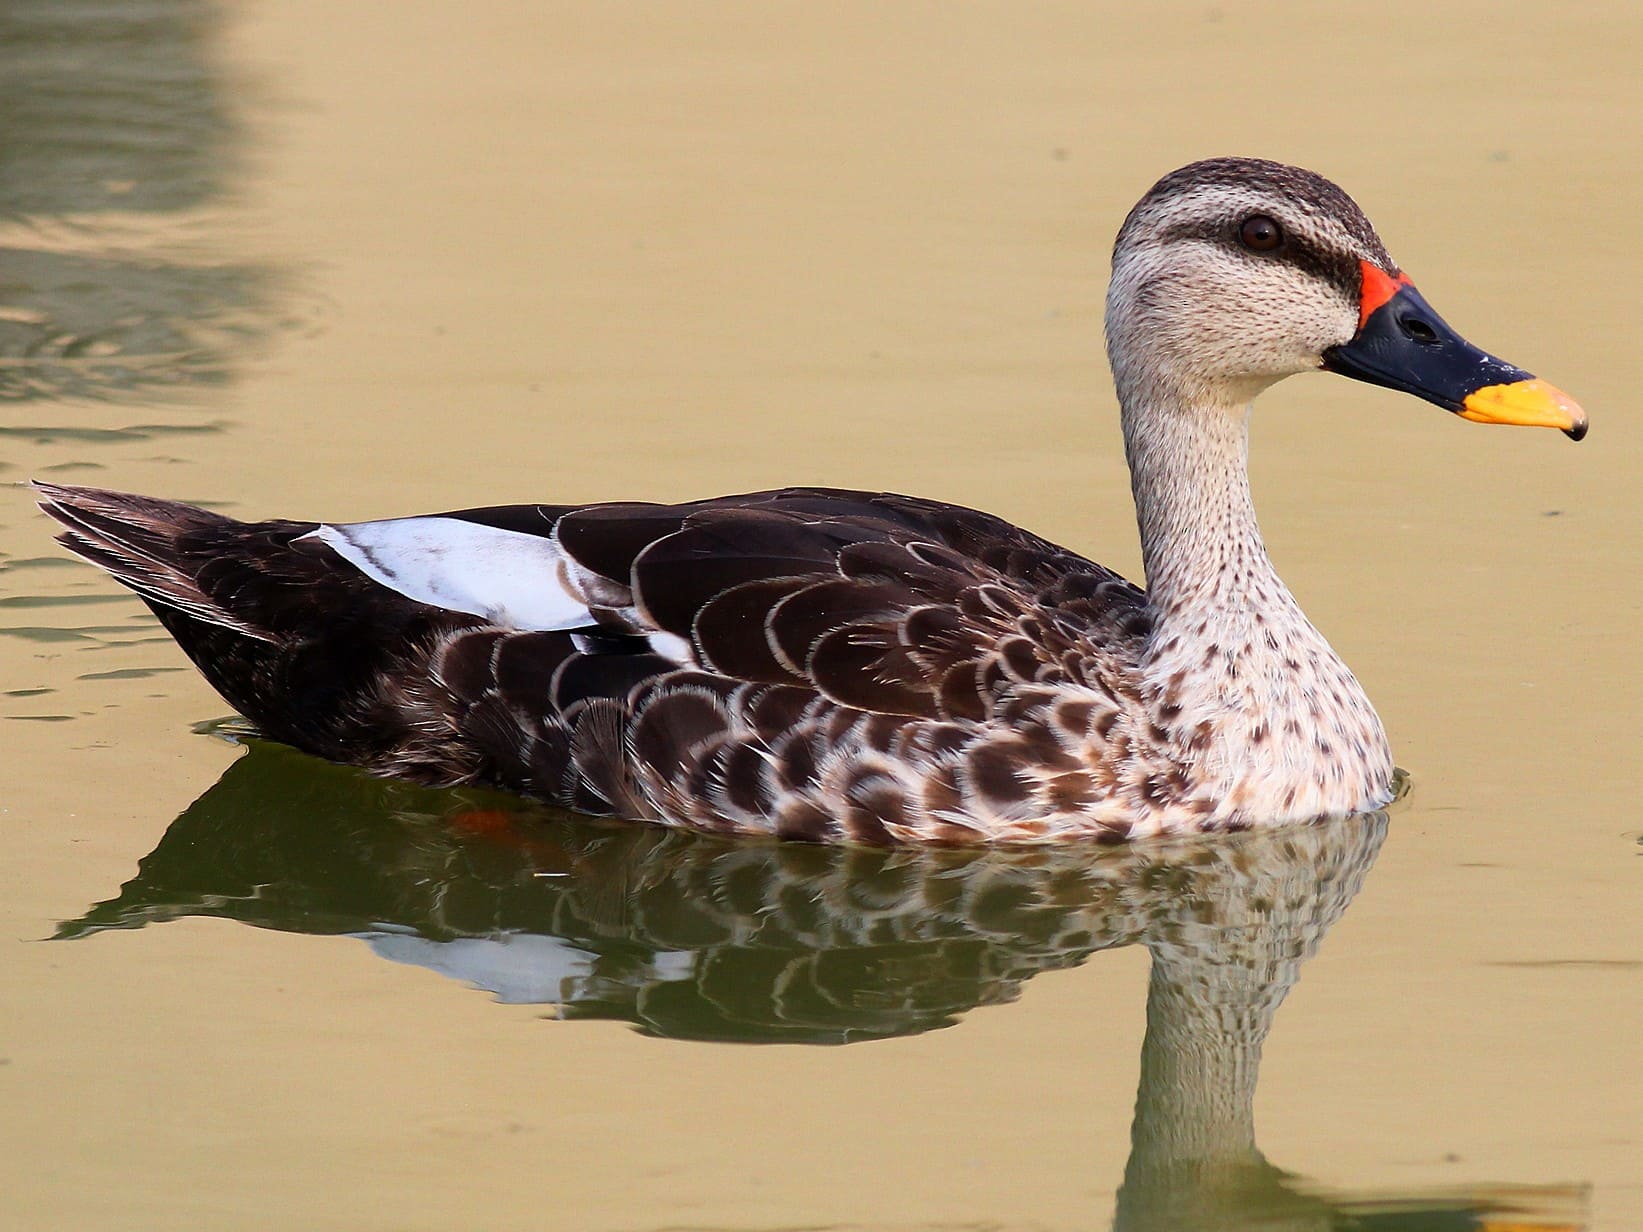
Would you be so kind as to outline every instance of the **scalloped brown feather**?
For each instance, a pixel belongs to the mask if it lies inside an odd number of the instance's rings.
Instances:
[[[593,638],[579,650],[574,631],[520,632],[417,603],[370,581],[307,535],[315,523],[240,523],[184,505],[85,489],[40,485],[43,507],[70,528],[63,540],[140,593],[223,695],[273,736],[325,756],[429,783],[490,782],[576,808],[715,831],[856,842],[1035,840],[1070,833],[1127,834],[1121,776],[1100,771],[1134,706],[1132,679],[1147,625],[1143,593],[1107,570],[1002,521],[968,510],[892,495],[796,488],[671,506],[502,507],[448,515],[508,529],[557,534],[601,627],[637,635],[660,629],[687,637],[699,667],[654,654],[640,637]]]

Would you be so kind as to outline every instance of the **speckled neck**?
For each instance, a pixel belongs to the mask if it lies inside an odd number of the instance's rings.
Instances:
[[[1143,662],[1144,684],[1155,724],[1167,733],[1165,746],[1185,750],[1195,797],[1214,802],[1215,815],[1226,824],[1250,824],[1349,812],[1383,805],[1390,792],[1391,760],[1383,729],[1359,683],[1307,618],[1270,563],[1254,513],[1247,472],[1249,409],[1228,397],[1167,395],[1155,387],[1121,387],[1124,428],[1154,624]]]
[[[1214,404],[1185,407],[1176,404],[1138,406],[1127,401],[1123,422],[1149,595],[1155,613],[1167,623],[1204,608],[1273,610],[1275,605],[1303,620],[1297,605],[1274,571],[1260,535],[1247,478],[1249,408]]]

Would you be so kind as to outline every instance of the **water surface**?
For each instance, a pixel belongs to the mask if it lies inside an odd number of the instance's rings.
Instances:
[[[1353,191],[1439,312],[1477,342],[1573,391],[1593,414],[1590,439],[1472,426],[1380,389],[1308,377],[1263,398],[1255,423],[1255,496],[1278,568],[1375,698],[1414,788],[1387,816],[1221,844],[1033,854],[852,853],[716,842],[571,819],[490,794],[420,792],[216,733],[223,709],[137,602],[58,553],[21,487],[0,486],[0,902],[0,1209],[20,1227],[1157,1228],[1642,1228],[1642,845],[1629,766],[1638,729],[1642,431],[1632,410],[1636,168],[1615,154],[1643,138],[1633,5],[1516,14],[1473,3],[1317,14],[1278,5],[712,6],[226,4],[153,1],[0,7],[0,485],[35,475],[176,495],[239,514],[358,518],[527,499],[679,498],[798,482],[907,490],[988,508],[1136,576],[1134,532],[1098,322],[1109,241],[1126,208],[1160,172],[1210,153],[1256,153],[1316,166]]]

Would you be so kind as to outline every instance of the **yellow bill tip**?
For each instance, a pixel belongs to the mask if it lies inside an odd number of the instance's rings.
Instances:
[[[1473,422],[1558,428],[1577,442],[1586,435],[1588,423],[1586,413],[1572,398],[1547,382],[1536,379],[1486,386],[1467,396],[1458,414]]]

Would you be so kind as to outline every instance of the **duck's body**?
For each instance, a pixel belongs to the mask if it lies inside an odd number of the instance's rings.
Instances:
[[[346,527],[298,523],[243,524],[188,507],[84,490],[41,487],[76,550],[115,569],[115,533],[129,558],[152,562],[141,592],[216,688],[271,736],[325,756],[428,782],[491,782],[585,811],[712,829],[815,839],[1001,841],[1248,825],[1267,815],[1315,816],[1383,803],[1392,774],[1383,734],[1356,684],[1290,602],[1283,622],[1207,600],[1205,636],[1176,635],[1173,609],[1158,623],[1144,593],[1105,569],[993,517],[933,502],[882,494],[793,489],[673,506],[509,507]],[[1296,693],[1287,661],[1338,673],[1351,703],[1331,718],[1332,756],[1306,742],[1304,789],[1277,775],[1229,776],[1239,748],[1262,738],[1227,718],[1264,714],[1274,747],[1297,743],[1286,718],[1312,702]]]
[[[1216,160],[1166,176],[1129,216],[1116,249],[1107,323],[1151,591],[994,517],[941,503],[885,494],[792,489],[678,505],[515,506],[352,525],[240,523],[192,507],[114,493],[40,485],[43,506],[68,527],[61,541],[141,593],[220,693],[272,736],[333,759],[430,782],[491,782],[578,809],[701,829],[820,840],[978,842],[1243,828],[1371,809],[1391,798],[1392,765],[1385,733],[1362,689],[1279,581],[1261,543],[1247,487],[1247,402],[1268,383],[1319,364],[1411,390],[1471,417],[1585,428],[1572,402],[1458,340],[1412,291],[1349,198],[1318,176],[1254,160]],[[1411,313],[1437,341],[1409,340]]]

